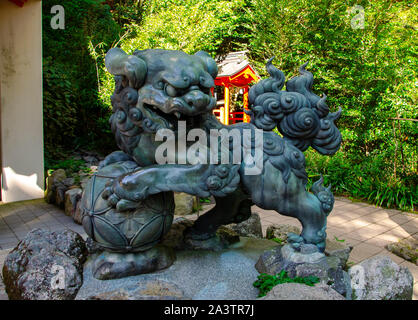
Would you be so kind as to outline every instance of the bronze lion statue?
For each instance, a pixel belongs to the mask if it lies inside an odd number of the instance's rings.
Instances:
[[[335,154],[341,143],[341,135],[334,122],[342,111],[330,112],[325,95],[321,98],[312,92],[313,75],[302,65],[300,75],[287,81],[284,91],[285,75],[268,61],[266,66],[270,76],[251,87],[249,95],[251,122],[225,126],[211,113],[217,102],[210,92],[218,72],[215,60],[202,50],[191,56],[181,51],[155,49],[136,51],[131,55],[116,47],[107,53],[105,62],[108,71],[115,76],[115,90],[111,99],[113,111],[110,121],[120,151],[113,152],[105,158],[83,195],[83,225],[89,236],[101,246],[111,251],[128,252],[144,251],[156,244],[170,227],[174,212],[173,192],[183,192],[202,197],[214,196],[216,203],[215,207],[197,219],[192,228],[187,230],[187,236],[197,240],[212,238],[219,226],[248,219],[253,204],[265,209],[272,209],[281,214],[297,218],[304,227],[300,235],[290,235],[289,240],[296,249],[303,243],[315,244],[322,252],[325,248],[327,218],[333,207],[334,199],[329,187],[325,188],[321,179],[313,184],[311,193],[306,190],[307,178],[303,151],[310,147],[325,155]],[[223,150],[220,155],[204,152],[216,146]],[[175,148],[166,147],[169,140],[179,141]],[[280,135],[273,131],[276,127]]]

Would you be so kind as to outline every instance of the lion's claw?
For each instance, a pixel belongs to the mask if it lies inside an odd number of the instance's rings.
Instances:
[[[138,206],[138,202],[136,202],[129,200],[123,199],[119,201],[118,202],[116,205],[116,210],[120,212],[121,212],[129,210],[136,209]]]
[[[119,201],[120,200],[118,196],[114,194],[113,193],[110,197],[109,195],[108,202],[111,206],[116,206]]]
[[[148,186],[139,191],[135,192],[126,190],[128,186],[122,182],[120,178],[116,178],[118,179],[111,180],[106,183],[106,187],[102,193],[102,198],[107,200],[108,205],[115,208],[119,211],[124,211],[131,210],[137,208],[140,201],[144,199],[148,196]]]
[[[106,187],[103,192],[102,194],[102,198],[107,200],[113,193],[113,191],[111,187]]]

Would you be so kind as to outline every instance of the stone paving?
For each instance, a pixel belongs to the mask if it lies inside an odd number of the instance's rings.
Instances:
[[[384,248],[386,244],[408,237],[418,238],[418,215],[406,213],[395,210],[384,209],[360,202],[353,202],[344,198],[337,198],[334,209],[328,218],[327,234],[330,239],[336,238],[354,247],[348,262],[356,263],[376,255],[388,255],[397,263],[408,267],[414,277],[414,299],[418,299],[418,266],[403,259],[391,253]],[[72,218],[65,215],[63,210],[46,203],[42,200],[36,200],[19,202],[8,204],[0,204],[0,267],[2,268],[7,253],[33,228],[43,228],[53,231],[62,230],[68,228],[73,230],[86,238],[86,234],[81,226],[73,222]],[[302,227],[296,219],[280,215],[273,211],[264,210],[254,206],[252,210],[260,215],[264,234],[268,225],[275,223],[280,224],[287,224]],[[0,282],[0,299],[7,299],[2,282]],[[196,215],[191,215],[190,218],[196,218]]]

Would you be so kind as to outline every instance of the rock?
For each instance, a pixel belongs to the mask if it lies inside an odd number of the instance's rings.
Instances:
[[[46,201],[51,204],[55,203],[56,197],[56,189],[59,182],[61,182],[66,179],[66,174],[64,169],[56,169],[58,170],[53,171],[51,175],[47,177],[47,184]]]
[[[83,156],[83,160],[89,164],[94,165],[98,165],[99,163],[99,161],[95,156],[91,155],[86,155],[88,156]]]
[[[274,224],[269,226],[268,225],[266,232],[266,238],[269,239],[277,239],[277,242],[283,245],[287,243],[287,241],[288,233],[292,233],[299,234],[301,232],[299,228],[291,225],[284,224],[280,225],[278,224]]]
[[[288,244],[284,246],[278,246],[270,250],[263,253],[260,257],[255,266],[258,272],[273,275],[280,273],[282,270],[286,270],[291,278],[297,276],[296,266],[300,264],[309,264],[310,266],[314,264],[323,268],[327,267],[327,261],[325,255],[317,251],[312,253],[305,254],[294,250],[293,247]],[[300,250],[307,245],[303,244]]]
[[[323,281],[324,282],[326,282],[328,277],[328,268],[325,264],[305,263],[301,263],[303,264],[298,264],[294,266],[294,276],[301,277],[311,277],[309,276],[317,277]]]
[[[175,254],[172,248],[159,245],[143,252],[133,253],[116,253],[104,251],[94,259],[93,274],[96,279],[105,280],[114,279],[132,276],[140,274],[154,272],[167,268],[172,265],[175,260]]]
[[[80,148],[78,152],[80,155],[95,156],[98,154],[94,151],[88,150],[81,148]]]
[[[267,295],[258,300],[345,300],[345,298],[333,289],[326,285],[318,285],[318,284],[313,287],[304,284],[294,283],[285,283],[274,286],[272,290],[267,293]]]
[[[233,230],[230,229],[224,226],[220,226],[217,231],[216,234],[221,240],[223,242],[227,243],[228,246],[235,243],[239,242],[240,240],[239,234]]]
[[[399,256],[400,257],[418,265],[418,239],[417,239],[413,237],[408,237],[410,238],[403,239],[397,242],[389,244],[386,247],[389,251]]]
[[[67,190],[67,188],[63,185],[59,185],[58,187],[57,185],[55,196],[55,203],[58,207],[63,208],[64,208],[65,204],[65,193]]]
[[[273,275],[280,273],[284,269],[290,277],[304,277],[313,276],[318,277],[323,284],[328,284],[339,293],[349,298],[351,297],[351,291],[350,280],[347,273],[340,267],[340,260],[336,257],[326,257],[323,253],[319,252],[315,245],[303,244],[301,246],[300,251],[296,251],[291,245],[278,246],[263,253],[260,257],[255,266],[258,272]]]
[[[316,246],[313,244],[305,244],[300,246],[300,251],[292,250],[289,250],[289,254],[296,256],[294,257],[299,256],[299,251],[300,252],[300,256],[303,257],[303,261],[304,261],[306,256],[311,257],[311,256],[321,254],[318,250]],[[291,247],[289,246],[284,247],[287,249],[288,248],[290,249]]]
[[[89,255],[91,255],[96,253],[100,253],[105,250],[101,247],[95,242],[94,242],[92,238],[88,237],[87,237],[86,241],[86,245]]]
[[[347,300],[351,300],[352,294],[351,284],[351,280],[349,274],[345,271],[340,267],[340,266],[336,268],[332,267],[328,269],[328,280],[327,284],[333,289],[339,293],[346,297]]]
[[[88,297],[87,300],[185,300],[184,294],[182,290],[175,284],[171,282],[159,280],[144,280],[146,281],[141,281],[134,285],[106,292],[101,293]]]
[[[230,224],[226,226],[226,227],[230,228],[236,232],[241,236],[257,238],[263,238],[261,221],[259,215],[256,213],[252,213],[249,219],[246,220],[237,224]]]
[[[182,217],[177,217],[179,218],[175,218],[173,222],[169,231],[164,236],[161,242],[162,245],[171,247],[176,250],[182,249],[184,248],[183,235],[184,230],[192,226],[194,222],[190,220]]]
[[[192,227],[194,222],[188,219],[182,217],[178,217],[173,222],[170,229],[163,238],[161,244],[172,248],[176,250],[183,250],[187,249],[192,250],[207,250],[218,251],[226,249],[231,245],[240,241],[238,233],[231,229],[225,226],[221,226],[217,231],[216,236],[205,240],[196,240],[186,235],[185,238],[184,232],[191,227]]]
[[[195,196],[185,193],[179,192],[175,192],[174,195],[175,206],[175,210],[174,215],[177,215],[181,216],[188,215],[193,213],[194,204],[194,200]]]
[[[86,300],[139,300],[137,299],[136,299],[134,294],[131,294],[124,289],[119,289],[117,290],[111,291],[98,294],[99,295],[94,295],[86,298]]]
[[[278,246],[262,253],[257,262],[255,266],[256,270],[260,273],[265,273],[273,275],[280,273],[285,267],[282,256],[281,251],[282,246]]]
[[[82,156],[78,154],[74,153],[72,156],[73,159],[76,160],[82,160]]]
[[[64,169],[55,169],[48,178],[49,181],[53,183],[50,184],[52,185],[58,181],[62,181],[67,178],[66,173]]]
[[[339,265],[344,269],[345,269],[348,258],[351,251],[352,247],[348,246],[341,242],[334,240],[326,239],[326,245],[325,254],[328,256],[333,256],[337,257],[340,261]],[[266,233],[266,239],[275,239],[275,241],[281,244],[287,244],[288,233],[300,234],[300,228],[293,226],[284,224],[284,225],[273,224],[268,227]]]
[[[65,193],[65,214],[72,217],[75,215],[76,207],[77,209],[77,204],[81,198],[82,190],[78,188],[74,188],[67,190]]]
[[[182,250],[176,252],[176,261],[171,267],[152,273],[105,281],[99,280],[93,277],[92,268],[94,261],[91,256],[84,266],[84,280],[82,288],[78,292],[76,299],[86,299],[104,292],[117,291],[121,289],[127,291],[129,297],[131,289],[136,290],[143,283],[151,281],[163,281],[173,285],[183,292],[184,299],[189,298],[195,300],[252,300],[258,298],[258,289],[253,286],[253,282],[257,279],[258,273],[253,266],[262,252],[277,245],[273,242],[265,239],[258,239],[241,237],[241,241],[224,251],[199,250]],[[156,291],[144,286],[145,291]]]
[[[200,240],[194,239],[190,237],[186,236],[184,240],[185,245],[185,249],[194,250],[203,250],[220,251],[226,249],[231,245],[240,241],[240,237],[236,232],[231,229],[224,226],[218,228],[215,236],[208,239]]]
[[[7,255],[3,268],[3,279],[9,299],[28,300],[61,300],[74,299],[83,281],[83,263],[86,259],[87,251],[84,241],[80,235],[68,229],[60,232],[52,232],[40,229],[34,229],[26,235],[26,237]]]
[[[325,253],[327,256],[331,256],[336,257],[340,260],[340,264],[343,269],[345,268],[351,251],[352,251],[353,246],[348,246],[341,242],[334,240],[326,239],[326,244]]]
[[[352,294],[352,298],[356,300],[411,300],[413,292],[413,277],[410,271],[405,267],[398,265],[387,256],[379,255],[363,261],[349,269],[348,272],[351,278]]]
[[[74,186],[75,179],[70,177],[68,178],[67,178],[63,180],[62,179],[62,184],[68,189],[72,186]]]
[[[74,178],[67,178],[63,180],[55,182],[55,204],[61,208],[65,208],[65,194],[70,187],[74,185]]]
[[[82,225],[82,207],[81,209],[82,204],[81,201],[78,201],[76,205],[76,208],[72,216],[74,222],[78,224]]]

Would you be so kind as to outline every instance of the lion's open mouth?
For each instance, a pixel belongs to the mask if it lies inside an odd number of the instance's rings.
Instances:
[[[144,108],[146,111],[146,117],[154,123],[158,124],[160,128],[167,128],[176,131],[178,130],[178,125],[179,121],[186,121],[186,129],[190,129],[198,127],[201,121],[201,115],[189,116],[182,113],[178,111],[173,111],[173,113],[166,113],[162,111],[157,107],[153,105],[144,103]]]

